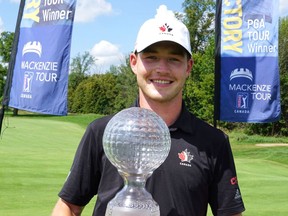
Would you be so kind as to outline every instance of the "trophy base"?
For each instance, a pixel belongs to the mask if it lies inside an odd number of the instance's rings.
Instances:
[[[158,204],[154,200],[152,196],[145,188],[145,180],[144,176],[139,175],[130,175],[125,178],[125,185],[107,205],[106,212],[105,216],[160,216],[160,209]]]
[[[151,212],[151,210],[145,209],[139,209],[123,207],[113,207],[112,209],[107,208],[107,210],[105,216],[160,216],[160,211]]]

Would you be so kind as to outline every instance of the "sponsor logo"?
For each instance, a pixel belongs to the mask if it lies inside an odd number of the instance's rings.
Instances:
[[[22,56],[23,56],[27,53],[34,53],[38,54],[39,57],[41,57],[42,53],[42,46],[40,42],[36,41],[31,41],[27,43],[26,43],[23,48],[22,51]]]
[[[236,199],[240,199],[241,198],[241,194],[239,190],[240,189],[237,189],[234,197],[235,201]]]
[[[31,93],[32,83],[34,74],[35,73],[26,71],[24,72],[24,76],[22,92],[20,95],[21,98],[32,99],[32,91]]]
[[[232,177],[230,180],[231,185],[235,185],[239,183],[238,182],[237,177]]]
[[[247,85],[243,85],[242,84],[243,88],[239,87],[239,85],[233,84],[235,85],[230,84],[229,87],[230,92],[232,90],[237,91],[242,90],[239,92],[237,92],[236,97],[236,102],[235,106],[234,113],[242,114],[246,114],[250,113],[249,106],[249,93],[243,91]],[[238,78],[247,79],[253,82],[253,75],[251,71],[247,68],[237,68],[233,70],[232,69],[230,76],[230,82],[235,79],[240,79]]]
[[[237,68],[233,70],[230,75],[230,82],[232,79],[239,78],[246,78],[252,81],[253,81],[253,76],[252,72],[248,69],[247,68],[245,69],[241,68],[239,69]]]
[[[22,91],[26,93],[30,93],[31,91],[32,81],[34,73],[32,72],[25,72],[24,74],[24,78],[23,89]]]
[[[248,97],[249,99],[248,93],[239,92],[238,94],[237,92],[236,103],[236,108],[239,109],[246,109],[250,108],[248,106]]]

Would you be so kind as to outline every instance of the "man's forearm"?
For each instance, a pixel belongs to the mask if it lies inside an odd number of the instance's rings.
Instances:
[[[65,201],[60,198],[57,202],[54,208],[51,216],[80,216],[83,209],[83,207],[74,205],[69,203]]]

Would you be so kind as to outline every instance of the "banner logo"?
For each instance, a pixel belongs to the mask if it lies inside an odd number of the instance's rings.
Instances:
[[[29,42],[24,45],[22,52],[22,56],[26,54],[27,53],[34,53],[38,54],[39,57],[41,57],[42,53],[42,46],[40,42],[35,41],[33,42]]]
[[[230,82],[232,79],[239,78],[246,78],[252,81],[253,80],[253,76],[251,71],[250,70],[246,68],[247,69],[240,68],[242,69],[236,69],[232,71],[230,77]]]
[[[23,88],[23,92],[27,93],[31,93],[32,80],[33,78],[34,73],[32,72],[25,72],[24,75],[24,81]]]
[[[238,94],[237,92],[236,107],[238,109],[248,109],[248,97],[249,97],[248,93],[239,92]]]

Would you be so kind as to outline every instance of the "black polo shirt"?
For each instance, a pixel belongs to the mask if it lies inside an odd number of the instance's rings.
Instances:
[[[228,138],[223,132],[209,125],[196,117],[187,110],[184,104],[181,113],[177,121],[169,127],[172,141],[170,153],[164,163],[157,169],[154,172],[147,182],[146,187],[160,207],[160,212],[161,216],[205,216],[207,212],[207,205],[210,204],[214,215],[231,215],[242,212],[245,210],[237,180],[234,162]],[[93,196],[97,194],[97,199],[93,215],[104,216],[107,204],[123,186],[123,181],[116,169],[109,161],[104,154],[102,143],[102,137],[106,125],[113,116],[107,116],[93,121],[88,127],[78,147],[70,173],[59,195],[64,200],[76,205],[84,206],[90,201]]]

